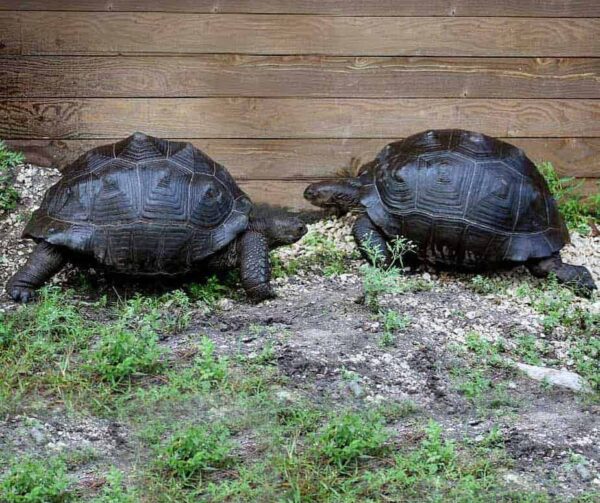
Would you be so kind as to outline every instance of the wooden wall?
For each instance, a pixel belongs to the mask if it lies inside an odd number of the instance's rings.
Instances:
[[[370,160],[385,143],[428,128],[464,127],[503,138],[525,149],[534,160],[551,160],[562,173],[586,179],[587,191],[597,190],[593,179],[600,177],[600,0],[135,0],[0,0],[0,138],[25,151],[32,163],[62,165],[93,146],[111,142],[136,130],[164,137],[189,140],[228,167],[254,199],[299,207],[303,205],[301,194],[308,181],[334,175],[338,170]]]

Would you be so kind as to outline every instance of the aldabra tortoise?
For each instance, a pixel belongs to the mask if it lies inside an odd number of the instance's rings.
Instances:
[[[524,263],[535,276],[544,277],[553,272],[559,281],[570,284],[588,295],[596,286],[587,268],[562,263],[559,252],[569,240],[569,234],[543,177],[521,149],[479,133],[461,130],[430,130],[388,145],[379,153],[375,160],[361,167],[358,177],[311,184],[305,191],[305,198],[317,206],[334,208],[341,212],[357,209],[364,211],[354,225],[353,234],[364,255],[364,246],[367,239],[386,263],[392,259],[385,242],[399,236],[411,239],[417,246],[417,259],[439,265],[465,269],[481,269],[493,267],[501,263]]]
[[[9,281],[6,289],[15,301],[29,301],[35,290],[61,269],[67,261],[81,259],[101,265],[114,272],[140,276],[170,275],[240,266],[243,286],[251,299],[260,300],[271,296],[269,250],[278,246],[295,242],[307,231],[301,220],[283,213],[257,212],[250,200],[238,186],[226,169],[189,143],[169,141],[136,133],[121,142],[92,149],[66,168],[60,181],[48,190],[39,209],[34,214],[22,234],[38,243],[25,265]]]

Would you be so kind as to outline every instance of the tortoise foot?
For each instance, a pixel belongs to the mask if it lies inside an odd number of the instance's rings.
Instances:
[[[247,294],[251,302],[255,303],[259,303],[265,300],[275,298],[276,295],[273,289],[269,285],[265,284],[254,288],[248,291]]]
[[[11,298],[16,302],[27,303],[33,300],[35,296],[35,290],[31,288],[20,286],[13,286],[8,288],[8,292]]]

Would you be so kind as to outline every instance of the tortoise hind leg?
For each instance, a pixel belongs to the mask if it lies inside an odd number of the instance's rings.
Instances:
[[[556,275],[558,281],[572,288],[577,292],[585,296],[591,296],[593,290],[597,288],[589,270],[583,266],[577,266],[563,263],[559,253],[549,257],[536,260],[532,260],[527,263],[527,267],[534,276],[544,278],[552,273]]]
[[[361,254],[365,260],[378,266],[386,266],[391,264],[392,257],[387,245],[385,238],[381,232],[365,213],[357,218],[354,224],[352,232]]]
[[[6,289],[8,293],[15,302],[28,302],[33,298],[35,290],[42,286],[45,282],[57,273],[66,264],[66,259],[63,252],[56,247],[45,242],[41,242],[35,248],[29,257],[25,265],[17,271],[7,284]]]

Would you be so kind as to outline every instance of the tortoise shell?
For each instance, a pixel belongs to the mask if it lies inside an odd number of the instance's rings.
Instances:
[[[98,263],[123,273],[142,274],[181,273],[190,270],[193,264],[221,249],[247,228],[251,202],[226,169],[189,143],[170,141],[136,133],[122,141],[92,149],[64,169],[62,178],[48,190],[39,209],[35,211],[22,236],[38,241],[42,240],[94,258]]]
[[[522,262],[532,258],[546,257],[561,249],[569,240],[568,232],[544,179],[530,159],[519,149],[509,144],[482,134],[463,130],[430,130],[388,145],[379,153],[374,163],[360,175],[364,185],[361,189],[361,201],[372,221],[381,228],[388,237],[404,236],[416,243],[422,259],[441,264],[471,266],[508,261]]]

